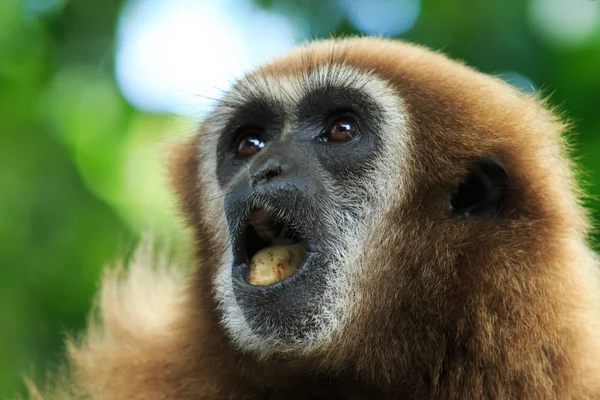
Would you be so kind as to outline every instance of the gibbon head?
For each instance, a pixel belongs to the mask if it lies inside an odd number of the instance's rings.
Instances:
[[[188,219],[195,232],[199,265],[195,296],[206,299],[203,307],[216,310],[219,323],[238,350],[263,357],[284,354],[300,357],[319,355],[326,365],[351,361],[358,367],[391,366],[418,369],[437,360],[441,343],[457,343],[447,348],[491,360],[501,357],[527,364],[531,346],[547,346],[548,358],[561,361],[549,344],[573,339],[557,332],[577,317],[560,314],[578,299],[561,295],[567,270],[558,268],[573,237],[581,238],[586,227],[572,190],[570,173],[562,154],[560,134],[563,126],[536,100],[502,82],[419,47],[383,39],[365,38],[321,41],[303,46],[248,74],[230,89],[203,123],[193,143],[181,157],[174,177]],[[503,354],[501,350],[508,342],[515,353]]]

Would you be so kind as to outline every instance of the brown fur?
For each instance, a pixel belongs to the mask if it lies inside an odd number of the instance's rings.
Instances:
[[[107,277],[101,302],[102,326],[93,325],[82,343],[69,347],[73,393],[72,398],[115,399],[409,398],[464,399],[600,399],[600,307],[597,258],[586,245],[587,220],[578,198],[562,135],[565,125],[533,97],[523,95],[504,83],[422,48],[383,39],[364,38],[314,43],[294,51],[253,73],[292,76],[333,61],[373,72],[391,83],[405,102],[410,120],[409,176],[402,203],[386,216],[386,230],[367,247],[369,274],[361,284],[367,294],[360,313],[317,352],[288,359],[283,356],[260,360],[233,348],[220,325],[211,286],[224,245],[199,201],[203,188],[199,171],[195,140],[202,140],[201,133],[178,151],[173,166],[174,184],[187,220],[195,233],[197,268],[191,277],[174,279],[174,289],[160,299],[173,305],[148,324],[134,315],[124,314],[123,305],[135,301],[130,277]],[[503,161],[511,180],[509,197],[497,219],[485,221],[458,221],[445,214],[449,191],[463,179],[470,158],[495,154]],[[166,268],[144,290],[160,294],[170,269]]]

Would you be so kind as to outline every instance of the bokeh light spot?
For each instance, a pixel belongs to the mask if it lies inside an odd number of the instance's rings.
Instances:
[[[119,87],[128,101],[137,108],[150,112],[166,112],[201,118],[213,101],[237,78],[260,63],[294,45],[294,34],[292,26],[286,18],[279,14],[254,8],[248,0],[201,1],[181,0],[133,0],[126,4],[119,21],[116,60],[116,76]]]
[[[534,82],[526,76],[521,74],[514,71],[498,71],[496,75],[503,80],[525,93],[535,93],[538,89]]]
[[[359,29],[363,32],[374,35],[393,36],[399,35],[409,30],[413,27],[417,20],[421,10],[421,0],[338,0],[340,8],[344,11],[348,19]]]
[[[529,7],[529,19],[534,27],[548,42],[551,46],[565,47],[563,46],[571,47],[579,45],[583,43],[600,30],[600,1],[594,0],[530,0]]]
[[[22,0],[22,7],[26,15],[31,16],[36,16],[40,14],[49,13],[58,11],[63,8],[66,4],[68,0]]]

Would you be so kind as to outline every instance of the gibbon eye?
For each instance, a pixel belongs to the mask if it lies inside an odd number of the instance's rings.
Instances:
[[[258,136],[256,133],[254,133],[244,136],[238,141],[237,150],[237,156],[241,158],[249,157],[255,154],[264,148],[265,144]]]
[[[350,118],[346,117],[337,120],[330,125],[322,137],[322,140],[327,141],[339,143],[347,142],[359,135],[359,131],[356,122]]]

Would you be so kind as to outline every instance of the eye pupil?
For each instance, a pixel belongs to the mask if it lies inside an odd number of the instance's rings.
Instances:
[[[247,157],[251,156],[255,154],[263,148],[266,144],[258,138],[254,136],[246,136],[240,140],[238,145],[237,154],[240,157]]]
[[[341,143],[349,141],[358,135],[359,133],[355,123],[350,120],[338,120],[332,124],[328,131],[327,140],[329,141]]]

